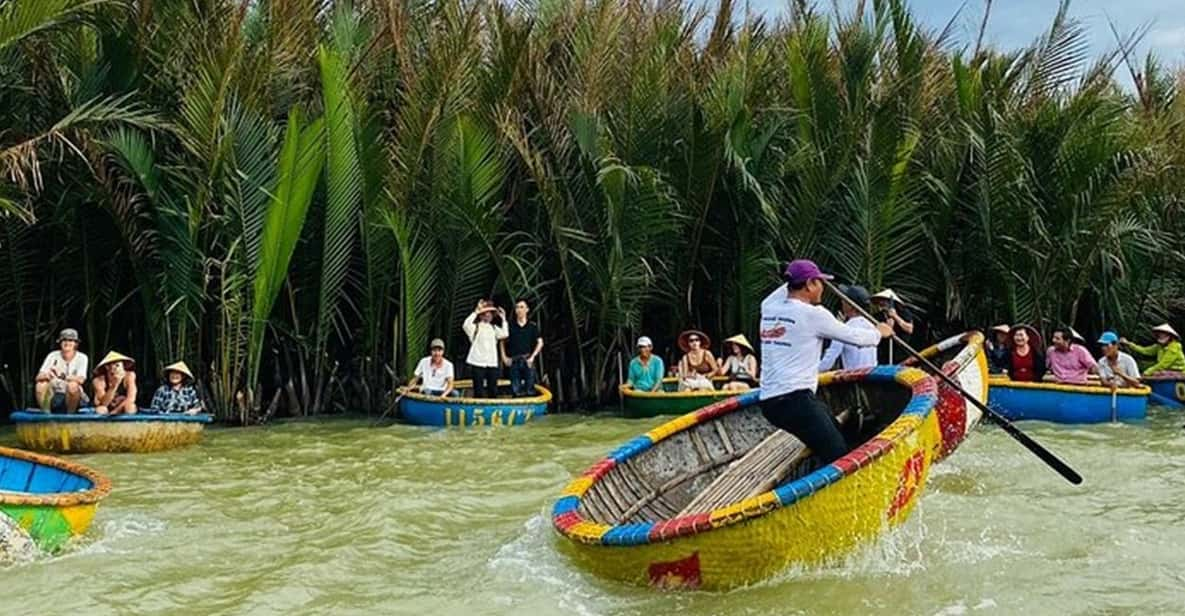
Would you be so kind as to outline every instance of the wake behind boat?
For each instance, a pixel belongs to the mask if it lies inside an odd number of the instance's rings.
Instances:
[[[811,564],[839,557],[906,520],[924,489],[931,463],[954,450],[979,419],[964,399],[918,369],[901,366],[882,366],[867,370],[822,374],[819,392],[836,411],[847,439],[859,446],[834,462],[821,467],[799,439],[770,425],[759,412],[759,392],[749,391],[670,421],[624,444],[570,483],[553,507],[553,522],[563,549],[581,566],[598,575],[625,582],[668,587],[719,589],[752,583],[769,577],[794,564]],[[974,396],[987,396],[986,366],[980,334],[969,334],[961,345],[929,350],[936,361],[947,359],[944,370]]]

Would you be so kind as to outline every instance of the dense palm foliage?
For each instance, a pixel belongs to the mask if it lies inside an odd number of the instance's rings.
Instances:
[[[920,27],[901,0],[861,2],[832,14],[801,2],[777,22],[736,14],[728,0],[709,7],[677,0],[365,1],[256,0],[0,0],[0,309],[4,388],[17,405],[58,327],[78,325],[92,355],[117,346],[151,368],[181,358],[198,367],[219,414],[242,422],[345,408],[380,409],[433,336],[444,337],[453,358],[463,357],[462,319],[480,297],[531,299],[548,341],[543,370],[567,402],[589,402],[609,390],[632,337],[645,332],[665,345],[686,325],[724,334],[753,329],[760,300],[775,285],[777,262],[803,254],[869,287],[892,286],[920,308],[934,331],[1012,320],[1127,329],[1182,313],[1185,108],[1176,80],[1151,57],[1141,64],[1120,50],[1101,58],[1088,54],[1083,29],[1062,12],[1033,46],[1012,52],[981,49]],[[1134,92],[1115,84],[1119,69],[1132,71]]]

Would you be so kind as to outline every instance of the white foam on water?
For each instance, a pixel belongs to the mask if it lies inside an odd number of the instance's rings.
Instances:
[[[555,548],[549,517],[537,513],[523,524],[523,532],[511,541],[501,546],[487,564],[491,574],[510,578],[513,582],[552,589],[551,595],[556,598],[557,608],[583,616],[597,616],[606,612],[610,606],[600,605],[607,597],[602,593],[596,592],[596,585],[569,566]],[[510,607],[515,603],[511,589],[508,594],[498,598],[499,603]]]
[[[149,535],[160,535],[168,526],[163,520],[140,514],[129,514],[104,521],[97,529],[93,526],[87,534],[73,541],[70,547],[55,558],[65,559],[81,556],[99,554],[135,554],[139,549],[135,547],[126,547],[129,539]]]

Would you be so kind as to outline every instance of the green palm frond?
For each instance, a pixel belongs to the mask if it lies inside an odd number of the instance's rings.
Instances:
[[[255,274],[252,308],[253,315],[249,347],[248,390],[253,389],[258,380],[260,358],[263,350],[264,333],[275,302],[287,276],[289,263],[304,225],[305,220],[324,161],[324,122],[319,118],[306,123],[298,109],[294,109],[289,115],[287,127],[277,166],[277,184],[263,224],[259,262]]]

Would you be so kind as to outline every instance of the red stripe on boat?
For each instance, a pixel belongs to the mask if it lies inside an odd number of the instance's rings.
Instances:
[[[732,411],[740,407],[740,403],[739,398],[733,397],[717,402],[695,411],[694,415],[698,423],[703,423],[714,418]]]
[[[555,527],[563,531],[566,531],[580,522],[584,521],[582,517],[575,511],[571,511],[552,518]]]
[[[616,465],[616,461],[611,458],[606,458],[586,470],[583,476],[598,480],[611,470]]]

